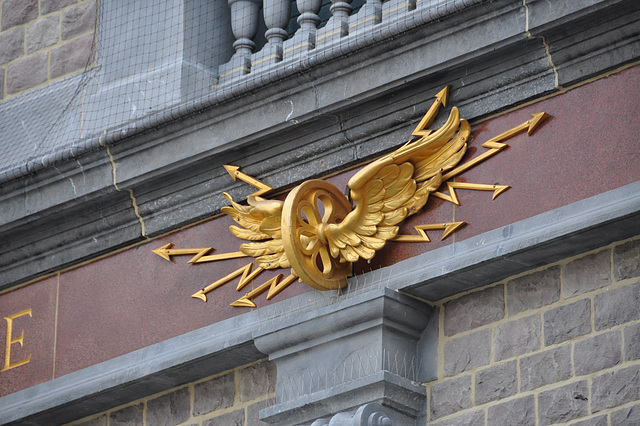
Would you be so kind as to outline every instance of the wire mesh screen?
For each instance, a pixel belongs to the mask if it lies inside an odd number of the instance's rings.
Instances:
[[[0,147],[4,159],[0,167],[0,181],[8,181],[76,157],[88,150],[94,150],[134,133],[177,119],[185,113],[242,94],[242,90],[228,90],[236,85],[248,88],[275,82],[284,75],[282,70],[321,52],[323,58],[346,54],[348,45],[360,48],[368,41],[375,43],[373,34],[382,35],[381,27],[394,28],[398,22],[408,19],[416,8],[415,0],[343,0],[306,0],[294,2],[287,0],[167,0],[151,2],[140,0],[112,0],[106,1],[76,0],[95,5],[95,35],[89,50],[68,49],[69,57],[83,55],[84,68],[50,81],[42,87],[16,94],[0,103],[0,119],[3,129],[0,135]],[[63,24],[67,8],[54,12],[61,15]],[[42,51],[53,57],[54,49]]]

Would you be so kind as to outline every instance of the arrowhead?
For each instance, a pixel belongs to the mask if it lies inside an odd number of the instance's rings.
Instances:
[[[504,192],[510,188],[510,186],[506,185],[494,185],[495,187],[494,193],[492,197],[492,201],[493,200],[499,196],[500,194]]]
[[[450,86],[448,85],[440,91],[435,97],[445,106],[446,106],[448,101],[449,93]]]
[[[157,249],[151,251],[156,254],[165,259],[169,261],[171,261],[170,255],[166,251],[173,246],[172,242],[167,244]]]
[[[239,168],[238,166],[226,165],[222,165],[234,180],[235,181],[237,181],[237,174],[239,170]]]
[[[529,136],[533,134],[536,129],[548,118],[550,117],[550,115],[544,112],[540,112],[542,113],[532,114],[533,119],[529,120],[529,126],[527,132]]]
[[[242,297],[229,305],[235,307],[248,307],[255,308],[256,306],[254,302],[253,302],[245,296]]]
[[[454,222],[446,223],[445,225],[445,229],[442,237],[441,240],[443,240],[446,238],[462,226],[466,224],[466,222],[462,221],[458,222]]]
[[[205,302],[207,302],[207,297],[203,290],[200,290],[192,295],[191,297],[194,298],[198,298],[204,301]]]

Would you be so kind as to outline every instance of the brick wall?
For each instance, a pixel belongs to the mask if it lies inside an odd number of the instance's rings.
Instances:
[[[267,425],[258,419],[258,412],[275,399],[276,370],[274,365],[267,361],[260,361],[155,395],[133,402],[70,424],[81,426],[117,426],[149,425],[160,426],[183,425],[222,426]]]
[[[440,303],[439,379],[427,385],[430,425],[546,425],[567,422],[572,425],[640,425],[640,239],[635,239],[554,264],[469,293],[453,297]]]
[[[0,99],[7,98],[84,69],[87,64],[93,63],[94,57],[93,49],[96,21],[96,0],[83,1],[73,0],[0,0]]]

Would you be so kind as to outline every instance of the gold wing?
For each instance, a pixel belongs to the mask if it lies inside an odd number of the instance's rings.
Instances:
[[[349,184],[352,199],[356,202],[355,209],[348,214],[341,223],[328,225],[324,231],[331,255],[343,262],[355,262],[360,258],[371,259],[377,251],[385,245],[386,241],[395,237],[398,231],[398,224],[408,216],[417,213],[426,203],[430,193],[436,191],[442,182],[442,174],[456,166],[465,154],[470,130],[468,122],[460,117],[458,109],[453,107],[447,121],[440,129],[415,141],[410,142],[397,150],[369,164],[350,179]]]
[[[232,205],[224,207],[220,210],[231,217],[241,226],[231,226],[230,230],[236,237],[254,242],[241,244],[240,249],[244,254],[256,258],[256,264],[265,269],[290,268],[290,263],[284,251],[281,229],[282,202],[278,200],[267,200],[257,196],[248,197],[248,206],[244,206],[234,202],[228,194],[223,194]]]

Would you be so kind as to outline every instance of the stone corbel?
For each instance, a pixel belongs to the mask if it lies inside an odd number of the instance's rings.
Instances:
[[[436,348],[437,332],[429,331],[436,322],[429,320],[438,314],[429,306],[417,300],[386,288],[378,288],[364,293],[340,296],[332,304],[278,319],[254,333],[254,341],[257,348],[268,355],[277,368],[276,404],[260,411],[260,419],[270,424],[287,425],[312,425],[338,424],[327,419],[370,417],[375,411],[380,411],[375,424],[414,424],[424,410],[426,395],[425,388],[419,383],[431,379],[429,371],[422,363],[436,364],[436,359],[425,359],[420,352],[435,353],[423,347]],[[377,404],[382,409],[371,411],[371,404]],[[425,343],[423,336],[436,336]]]
[[[310,426],[391,426],[392,424],[391,420],[386,414],[384,409],[380,404],[374,403],[369,403],[359,408],[355,414],[351,415],[348,413],[339,413],[328,419],[319,419],[313,422]]]

